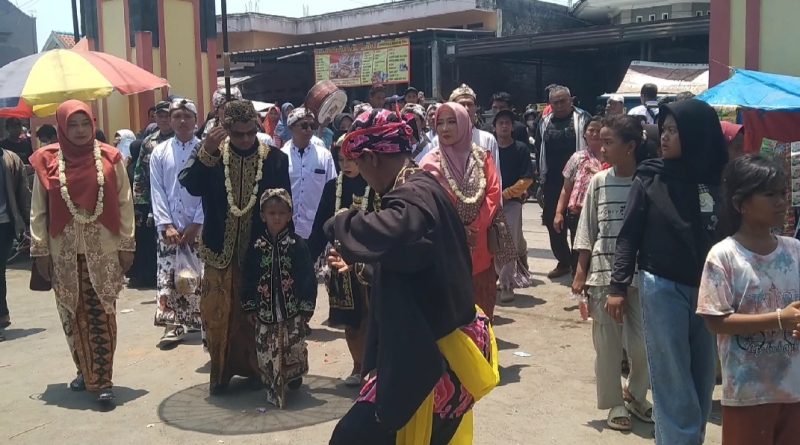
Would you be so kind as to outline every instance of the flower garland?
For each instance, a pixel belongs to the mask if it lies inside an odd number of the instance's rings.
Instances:
[[[451,189],[458,199],[465,204],[475,204],[483,198],[486,187],[486,178],[484,170],[484,162],[476,148],[473,147],[470,154],[477,164],[479,177],[479,182],[478,187],[474,195],[470,197],[464,195],[456,181],[454,179],[449,169],[444,155],[440,153],[440,161],[444,175]]]
[[[343,189],[343,182],[344,174],[340,173],[337,179],[336,197],[335,208],[336,211],[340,210],[341,206]],[[371,189],[368,184],[365,189],[362,201],[360,211],[366,211],[368,207],[369,203],[369,194]]]
[[[60,193],[68,208],[68,209],[74,220],[81,224],[89,224],[93,223],[102,215],[104,207],[104,186],[105,180],[102,161],[100,144],[95,140],[93,152],[99,188],[94,213],[88,217],[83,215],[75,205],[69,193],[66,172],[66,165],[62,150],[58,150],[58,162],[60,189]]]
[[[226,140],[221,148],[223,160],[224,168],[225,185],[229,212],[234,216],[239,218],[248,213],[255,205],[258,198],[258,190],[263,171],[263,165],[268,153],[267,148],[262,144],[259,145],[258,152],[258,161],[257,170],[252,193],[246,205],[241,209],[234,203],[233,189],[230,177],[230,153],[229,140]]]

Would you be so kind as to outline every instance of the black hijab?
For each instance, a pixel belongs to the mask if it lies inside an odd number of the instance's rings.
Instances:
[[[659,129],[663,130],[664,120],[671,115],[676,120],[681,146],[681,157],[677,159],[651,159],[643,162],[637,170],[637,175],[645,185],[647,195],[658,211],[675,231],[675,235],[691,250],[697,264],[692,265],[700,270],[709,249],[717,239],[716,214],[719,207],[721,175],[728,158],[726,145],[717,114],[711,106],[699,100],[693,99],[660,106]],[[710,212],[702,213],[700,203],[701,184],[714,201],[714,209]]]
[[[668,116],[673,116],[677,124],[681,145],[681,158],[668,160],[662,159],[656,159],[645,162],[640,166],[639,173],[646,174],[664,174],[689,183],[716,186],[720,185],[722,172],[728,160],[727,147],[718,116],[713,108],[706,103],[696,99],[691,99],[660,106],[658,128],[663,131],[664,122]]]

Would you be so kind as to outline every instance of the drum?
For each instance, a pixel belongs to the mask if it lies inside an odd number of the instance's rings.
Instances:
[[[308,93],[305,100],[305,106],[314,113],[319,123],[324,124],[326,120],[332,122],[335,116],[340,113],[345,109],[347,102],[347,96],[345,92],[341,90],[330,80],[324,80],[317,83]]]

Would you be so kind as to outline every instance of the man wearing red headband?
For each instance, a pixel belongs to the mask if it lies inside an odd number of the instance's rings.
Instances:
[[[363,370],[371,376],[353,407],[337,426],[331,439],[330,444],[414,444],[447,443],[458,440],[472,442],[472,405],[498,383],[497,348],[488,320],[474,305],[469,249],[464,228],[448,194],[433,176],[419,169],[410,159],[412,128],[395,114],[385,110],[375,110],[358,116],[342,147],[345,157],[355,160],[363,177],[382,198],[380,212],[369,212],[353,209],[340,212],[326,224],[327,237],[335,241],[328,260],[332,268],[344,273],[352,267],[372,270],[372,286],[367,347]]]

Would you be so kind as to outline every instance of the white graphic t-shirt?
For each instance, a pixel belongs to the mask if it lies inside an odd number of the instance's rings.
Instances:
[[[772,313],[787,306],[791,302],[800,300],[800,241],[787,237],[778,237],[778,247],[769,255],[761,255],[751,252],[730,237],[713,246],[707,258],[700,285],[697,314],[719,316],[736,313],[741,314],[757,314]],[[723,373],[723,389],[722,404],[728,406],[749,406],[772,403],[800,403],[800,341],[792,337],[793,326],[785,323],[781,331],[776,323],[775,329],[743,335],[717,335],[718,344]]]

